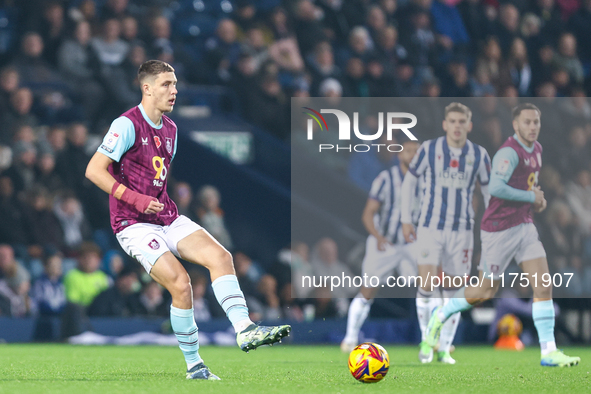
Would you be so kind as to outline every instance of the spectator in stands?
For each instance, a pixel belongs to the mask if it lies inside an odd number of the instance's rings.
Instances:
[[[183,80],[185,75],[189,73],[195,73],[194,69],[197,67],[193,62],[190,56],[173,38],[171,28],[171,21],[167,18],[163,16],[157,16],[151,22],[151,34],[147,51],[150,58],[154,58],[168,63],[174,66],[177,77]]]
[[[17,248],[16,252],[19,257],[26,257],[26,251],[27,237],[23,219],[24,216],[22,207],[16,196],[12,180],[11,178],[5,175],[0,175],[0,216],[3,220],[0,220],[0,243],[6,243],[12,245]]]
[[[56,157],[63,155],[67,146],[67,133],[65,128],[61,125],[55,125],[50,128],[47,134],[46,139],[52,151]]]
[[[218,189],[210,185],[204,185],[198,192],[199,207],[197,210],[197,216],[199,219],[199,223],[219,242],[227,249],[231,250],[233,246],[232,240],[230,234],[225,225],[223,215],[224,217],[224,211],[220,208],[221,198]]]
[[[253,261],[248,255],[241,251],[234,252],[234,262],[236,269],[241,271],[242,275],[248,278],[252,283],[256,283],[260,280],[263,275],[264,271],[257,262]]]
[[[520,33],[519,29],[520,13],[516,6],[510,3],[504,3],[500,8],[498,21],[494,29],[495,35],[498,39],[501,50],[503,54],[508,54],[512,43],[515,38],[519,37]]]
[[[576,37],[577,42],[584,43],[591,35],[591,0],[583,0],[580,8],[572,16],[569,21],[568,25]],[[587,62],[591,61],[591,48],[587,45],[579,45],[579,54],[583,62]]]
[[[63,232],[59,221],[52,209],[51,199],[46,189],[37,186],[31,189],[28,195],[28,208],[25,212],[24,219],[28,234],[29,246],[29,256],[40,258],[44,251],[48,251],[54,252],[62,250],[64,243]]]
[[[44,47],[43,38],[37,32],[28,32],[23,36],[21,46],[21,51],[14,61],[13,66],[20,72],[20,79],[22,84],[41,84],[45,83],[50,84],[63,84],[62,78],[43,57]]]
[[[126,42],[132,47],[136,45],[144,45],[143,41],[140,40],[139,35],[139,30],[138,21],[135,17],[131,16],[125,16],[121,21],[121,38]]]
[[[45,7],[39,31],[44,41],[44,51],[43,56],[48,63],[55,67],[57,64],[57,54],[58,50],[66,36],[66,21],[64,15],[64,7],[59,1],[49,1]]]
[[[34,306],[28,295],[30,288],[30,276],[27,270],[15,260],[14,251],[11,246],[3,243],[0,247],[0,295],[10,300],[10,316],[17,317],[22,317],[34,312]]]
[[[561,201],[553,201],[548,209],[547,219],[547,227],[543,239],[544,247],[551,263],[551,272],[557,272],[563,275],[566,273],[573,273],[575,277],[582,278],[585,274],[581,260],[582,250],[582,242],[581,237],[576,225],[573,214],[568,204]],[[574,279],[567,289],[557,289],[557,291],[564,290],[571,296],[578,296],[582,295],[583,290],[581,281]]]
[[[127,16],[128,12],[129,0],[108,0],[104,6],[103,11],[102,9],[103,18],[111,18],[120,20]]]
[[[289,102],[276,76],[268,74],[263,77],[256,89],[251,95],[246,108],[248,114],[247,119],[263,128],[281,140],[286,140],[290,133]]]
[[[558,47],[558,50],[554,57],[553,61],[556,66],[566,70],[572,81],[578,84],[582,83],[584,78],[584,72],[582,64],[577,55],[577,42],[575,36],[570,33],[565,33],[560,36]]]
[[[314,275],[313,269],[309,261],[309,246],[303,242],[297,241],[291,244],[289,249],[282,249],[278,255],[278,264],[284,265],[288,266],[290,273],[289,281],[292,285],[293,292],[292,297],[295,298],[301,298],[308,297],[313,290],[313,288],[303,286],[302,277]]]
[[[145,284],[140,293],[136,293],[132,296],[139,298],[139,309],[137,313],[138,315],[152,317],[166,317],[169,315],[170,307],[170,302],[167,301],[163,295],[163,291],[161,286],[156,282],[152,280]]]
[[[491,82],[490,75],[488,71],[484,66],[480,66],[475,70],[473,78],[470,79],[470,84],[471,96],[475,97],[492,96],[496,96],[496,91]]]
[[[566,187],[566,198],[571,208],[577,219],[580,233],[585,237],[591,236],[591,172],[586,168],[581,168],[576,174],[576,178],[568,183]]]
[[[65,275],[64,282],[67,302],[86,307],[90,305],[98,294],[109,287],[109,280],[107,275],[99,269],[101,261],[101,250],[96,244],[87,242],[82,245],[79,250],[78,267],[71,270]]]
[[[536,0],[536,4],[534,6],[535,14],[540,18],[542,25],[541,33],[545,40],[550,40],[554,41],[563,32],[565,27],[559,10],[554,0]]]
[[[101,266],[101,270],[107,274],[111,280],[116,279],[125,267],[125,263],[122,254],[117,250],[110,250],[105,253],[103,257]]]
[[[131,91],[130,85],[123,68],[123,64],[129,52],[129,44],[120,38],[121,27],[119,20],[113,18],[104,20],[102,26],[102,33],[100,37],[91,38],[91,46],[97,55],[100,69],[100,76],[101,82],[106,89],[108,95],[117,105],[117,112],[122,112],[137,104],[139,100],[137,91]]]
[[[198,322],[207,321],[211,320],[211,315],[209,303],[205,296],[207,288],[207,279],[197,271],[193,271],[190,273],[193,298],[193,305],[195,321]]]
[[[312,78],[310,93],[313,96],[322,95],[319,90],[320,84],[325,80],[331,78],[339,79],[341,75],[341,72],[338,66],[336,66],[332,47],[329,42],[325,41],[318,44],[315,49],[314,53],[309,62],[309,65]]]
[[[14,186],[16,195],[21,192],[30,190],[33,186],[36,180],[36,174],[35,167],[37,159],[37,150],[34,144],[28,142],[20,141],[13,145],[13,164],[9,169],[5,171],[5,174],[10,177]]]
[[[564,119],[567,124],[582,124],[591,122],[591,105],[588,100],[584,89],[580,86],[574,85],[570,91],[570,96],[568,99],[561,102],[561,109]]]
[[[350,97],[369,97],[369,87],[365,78],[365,65],[362,59],[355,57],[351,57],[347,62],[345,74],[342,80],[343,90],[343,96]]]
[[[63,283],[62,270],[62,258],[60,254],[53,254],[44,259],[44,273],[34,283],[31,292],[31,298],[36,305],[36,309],[39,314],[43,316],[55,316],[60,314],[63,310],[66,304],[65,288]]]
[[[63,180],[57,173],[55,170],[55,158],[53,152],[46,152],[41,154],[37,161],[36,174],[36,183],[44,188],[49,192],[51,196],[55,195],[57,191],[63,188]]]
[[[345,60],[351,57],[357,57],[365,61],[366,61],[371,54],[374,48],[374,44],[368,29],[363,26],[355,26],[350,32],[348,42],[347,55]]]
[[[32,111],[34,97],[32,91],[28,88],[22,87],[15,90],[10,97],[10,105],[1,116],[4,131],[0,136],[0,141],[6,144],[11,143],[18,128],[23,125],[36,126],[39,124],[37,118]]]
[[[399,59],[406,59],[408,56],[408,52],[406,48],[399,43],[398,30],[393,26],[389,25],[381,31],[376,44],[376,55],[383,65],[385,75],[394,76],[394,71]]]
[[[585,169],[590,168],[591,161],[589,155],[589,150],[590,146],[589,142],[589,138],[583,126],[574,126],[568,134],[568,139],[561,143],[556,144],[557,151],[555,155],[557,162],[558,168],[565,177],[573,175],[573,169]]]
[[[492,21],[497,12],[494,5],[476,0],[468,0],[457,3],[457,8],[462,18],[463,23],[470,38],[469,47],[470,45],[470,52],[475,53],[478,51],[478,44],[483,41],[487,34],[489,34],[492,29]]]
[[[257,289],[260,295],[259,300],[261,304],[261,319],[265,321],[271,321],[279,319],[282,317],[282,312],[279,297],[277,293],[277,280],[271,275],[265,274],[260,279],[257,285]]]
[[[368,192],[373,181],[379,173],[397,163],[397,158],[395,153],[383,148],[381,150],[373,149],[367,152],[356,152],[351,155],[348,165],[348,175],[350,180],[361,189]],[[374,133],[378,130],[378,120],[377,116],[373,115],[365,118],[365,122],[362,126],[361,132],[365,134]],[[376,143],[388,145],[396,143],[387,139],[387,133],[383,132],[381,136]]]
[[[206,57],[206,63],[209,68],[212,77],[217,81],[225,82],[229,80],[231,67],[236,63],[240,54],[240,45],[237,40],[237,28],[235,22],[230,19],[223,19],[218,22],[216,32],[216,36],[208,39],[205,44],[207,52]]]
[[[13,67],[4,67],[0,72],[0,107],[4,111],[9,108],[12,94],[18,89],[20,82],[20,76],[17,69]]]
[[[532,69],[529,63],[526,44],[521,38],[516,38],[512,43],[509,56],[507,62],[506,71],[510,80],[511,84],[517,88],[520,96],[523,97],[531,96],[533,89]]]
[[[73,193],[67,193],[57,198],[54,204],[53,211],[59,220],[64,236],[64,243],[67,251],[71,251],[80,247],[83,241],[89,238],[90,233],[90,229],[85,217],[81,203]]]
[[[439,44],[448,53],[449,57],[454,51],[456,54],[464,52],[467,48],[469,41],[469,37],[459,11],[455,6],[441,0],[434,0],[430,9],[433,19],[433,25],[435,30],[438,34],[437,40]]]
[[[94,124],[103,107],[105,96],[105,91],[98,82],[99,74],[99,67],[98,58],[95,52],[90,45],[91,39],[91,27],[89,23],[83,20],[77,24],[72,37],[65,40],[59,48],[57,56],[57,64],[58,68],[68,83],[75,97],[82,103],[85,110],[85,118],[90,120]]]
[[[137,301],[140,301],[134,295],[140,287],[136,271],[130,267],[125,267],[119,274],[115,281],[114,285],[104,290],[94,298],[87,310],[88,316],[98,316],[123,317],[136,315],[142,312]]]
[[[318,44],[328,39],[324,33],[323,26],[321,22],[322,14],[322,9],[309,0],[300,0],[295,6],[295,26],[294,26],[300,51],[305,58],[312,50],[316,50]]]
[[[59,155],[56,164],[56,169],[64,181],[65,186],[70,189],[75,191],[79,195],[83,195],[85,176],[85,167],[90,158],[86,151],[86,146],[88,139],[88,129],[83,123],[74,123],[70,125],[67,134],[67,146],[63,154]]]
[[[193,209],[194,207],[193,192],[190,185],[185,182],[175,182],[174,184],[172,196],[177,206],[179,215],[184,215],[188,217],[192,220],[197,221],[197,219],[194,214]]]
[[[382,30],[386,27],[387,23],[386,15],[384,11],[380,6],[381,5],[370,5],[367,10],[366,17],[366,26],[370,35],[372,49],[374,47]]]
[[[343,275],[352,277],[352,273],[349,267],[339,260],[338,251],[338,247],[335,241],[330,238],[326,237],[319,240],[316,244],[312,254],[311,263],[314,270],[314,274],[318,277],[331,276],[335,276],[342,277]],[[352,297],[357,290],[351,286],[345,285],[335,289],[331,292],[331,296],[341,298]]]
[[[421,8],[417,8],[409,14],[410,19],[408,31],[403,35],[401,40],[402,44],[408,51],[408,56],[406,60],[411,64],[422,69],[435,64],[437,60],[436,57],[438,51],[435,34],[431,26],[430,15],[427,10]]]
[[[370,57],[366,65],[366,80],[368,87],[370,97],[391,97],[395,92],[395,87],[392,75],[386,74],[384,66],[377,57]]]

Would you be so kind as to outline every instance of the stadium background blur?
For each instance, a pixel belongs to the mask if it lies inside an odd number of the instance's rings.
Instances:
[[[347,301],[324,299],[326,288],[304,300],[290,294],[291,263],[304,273],[322,273],[329,266],[350,263],[348,244],[325,237],[290,243],[289,230],[290,149],[300,149],[290,135],[290,97],[489,97],[488,105],[473,109],[475,121],[482,126],[469,137],[486,148],[492,157],[505,138],[512,134],[508,112],[496,104],[495,97],[545,97],[550,107],[555,97],[564,97],[558,109],[565,121],[543,127],[544,169],[539,178],[550,206],[537,222],[553,271],[576,273],[565,297],[591,296],[591,106],[586,98],[591,88],[591,0],[378,0],[257,1],[243,0],[113,0],[29,1],[1,0],[0,9],[0,315],[16,317],[60,317],[76,322],[62,337],[77,333],[84,316],[168,316],[168,297],[133,261],[124,255],[109,229],[108,198],[83,177],[86,165],[114,118],[141,100],[135,74],[140,63],[154,57],[174,65],[180,90],[173,118],[178,124],[180,143],[169,188],[182,213],[202,224],[233,253],[238,276],[255,320],[303,320],[344,317]],[[373,177],[396,161],[395,155],[344,155],[320,163],[331,177],[342,179],[364,200]],[[198,143],[194,130],[227,132],[231,136],[247,130],[246,156],[240,159]],[[224,315],[209,290],[207,272],[191,266],[197,323]],[[371,316],[412,318],[414,302],[379,300]],[[559,300],[563,309],[589,310],[588,299]],[[48,339],[42,325],[34,338]],[[583,341],[581,332],[568,335],[572,341]]]

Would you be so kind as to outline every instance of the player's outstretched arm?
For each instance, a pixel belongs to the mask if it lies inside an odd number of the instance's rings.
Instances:
[[[148,214],[153,214],[162,211],[164,205],[159,202],[156,198],[144,195],[131,190],[125,186],[116,181],[108,171],[108,166],[115,161],[100,152],[96,152],[89,162],[86,171],[85,176],[102,190],[112,195],[116,198],[132,205],[140,212]]]

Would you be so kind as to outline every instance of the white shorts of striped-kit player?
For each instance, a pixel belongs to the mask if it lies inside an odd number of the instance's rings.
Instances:
[[[418,265],[430,265],[441,266],[442,271],[447,275],[452,276],[462,276],[470,273],[472,259],[474,239],[472,230],[463,230],[453,231],[449,229],[438,230],[425,227],[419,227],[417,231],[417,241]]]
[[[407,277],[417,275],[415,245],[414,243],[393,245],[387,244],[384,251],[378,250],[377,241],[375,237],[370,235],[367,239],[366,244],[366,250],[362,265],[362,274],[366,274],[368,277],[375,276],[380,278],[380,282],[384,281],[388,275],[391,275],[395,269],[399,276],[403,276]]]

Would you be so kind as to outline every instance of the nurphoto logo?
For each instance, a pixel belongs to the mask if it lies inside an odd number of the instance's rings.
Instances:
[[[351,123],[349,116],[343,111],[336,109],[320,109],[320,112],[308,107],[302,107],[309,112],[303,112],[311,117],[307,122],[307,140],[314,140],[314,134],[313,127],[315,121],[320,128],[321,132],[329,132],[327,122],[322,114],[332,114],[337,117],[338,125],[338,136],[341,141],[351,141],[351,129],[356,137],[360,140],[365,141],[374,141],[380,139],[384,132],[384,116],[386,120],[385,130],[388,141],[393,141],[393,130],[400,130],[411,140],[416,141],[418,140],[409,129],[413,127],[417,124],[417,120],[416,116],[410,113],[402,112],[386,112],[385,117],[383,112],[378,112],[378,130],[373,134],[364,134],[359,131],[359,112],[353,112],[353,123],[351,128]],[[332,144],[319,144],[319,152],[327,150],[365,152],[369,151],[373,147],[378,150],[384,148],[391,152],[400,152],[404,148],[399,144],[393,144],[375,143],[373,144],[350,144],[346,145]],[[409,123],[399,123],[401,119],[410,119]]]

